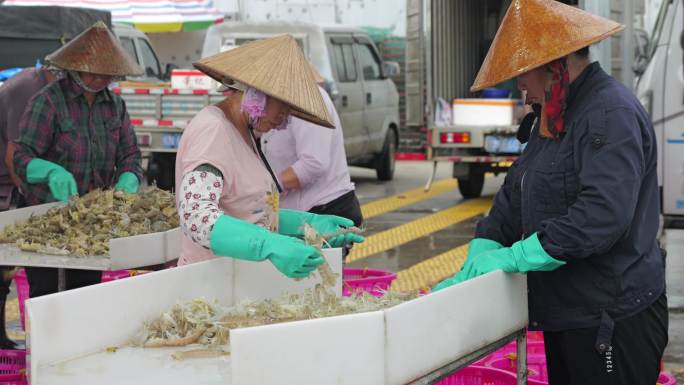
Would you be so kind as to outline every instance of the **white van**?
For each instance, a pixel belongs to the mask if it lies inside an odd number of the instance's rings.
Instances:
[[[366,33],[358,29],[338,26],[320,26],[312,24],[274,21],[270,22],[234,22],[215,25],[208,29],[201,57],[206,57],[248,42],[288,33],[295,38],[309,60],[326,80],[325,87],[334,102],[343,126],[348,164],[376,169],[378,180],[389,180],[393,179],[395,154],[398,143],[399,123],[399,96],[391,77],[398,74],[399,68],[396,63],[382,61],[377,49]]]

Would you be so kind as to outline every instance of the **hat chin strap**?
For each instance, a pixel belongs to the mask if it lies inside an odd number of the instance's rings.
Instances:
[[[68,71],[68,72],[77,84],[84,90],[91,93],[97,93],[107,88],[107,86],[105,86],[100,89],[95,89],[87,86],[82,80],[79,73],[75,71]]]

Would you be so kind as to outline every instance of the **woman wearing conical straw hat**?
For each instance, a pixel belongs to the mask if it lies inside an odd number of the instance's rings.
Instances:
[[[527,147],[510,170],[488,216],[478,223],[474,239],[470,242],[467,260],[460,272],[436,286],[438,290],[495,270],[527,274],[530,329],[543,331],[550,385],[631,384],[653,384],[657,381],[660,361],[668,339],[668,312],[665,294],[664,259],[656,238],[659,224],[659,194],[656,170],[657,158],[656,137],[648,115],[631,91],[603,71],[598,63],[589,61],[588,46],[622,30],[621,25],[552,0],[513,0],[472,87],[476,91],[517,76],[519,89],[527,92],[526,103],[533,106],[537,115],[536,123],[520,129],[531,130]]]
[[[328,241],[331,246],[338,247],[348,242],[363,242],[363,237],[340,231],[354,224],[351,220],[339,217],[288,210],[279,210],[279,185],[256,142],[256,137],[272,129],[285,129],[291,114],[321,126],[332,127],[331,120],[314,80],[314,76],[294,38],[285,34],[279,37],[253,42],[226,52],[202,59],[194,64],[196,68],[220,82],[236,90],[223,101],[203,109],[186,127],[179,145],[176,164],[177,202],[182,232],[182,253],[179,261],[181,265],[219,257],[230,257],[254,261],[268,260],[283,274],[292,278],[307,277],[323,260],[318,250],[303,243],[303,227],[306,222],[321,234],[339,234]]]
[[[19,123],[20,136],[14,143],[13,163],[14,169],[22,184],[22,191],[28,206],[57,200],[68,201],[71,196],[83,194],[93,190],[113,188],[131,193],[137,192],[142,175],[141,155],[125,104],[122,99],[107,88],[113,80],[129,75],[140,75],[143,71],[121,45],[118,39],[103,22],[99,21],[44,59],[49,66],[64,72],[64,76],[42,88],[29,102]],[[26,269],[31,298],[56,292],[58,288],[58,269],[33,267]],[[70,289],[98,283],[102,272],[70,269],[66,273],[66,287]]]

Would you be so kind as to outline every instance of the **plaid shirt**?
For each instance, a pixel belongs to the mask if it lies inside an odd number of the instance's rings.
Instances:
[[[92,106],[89,106],[82,89],[68,76],[53,83],[34,96],[29,103],[19,125],[20,137],[16,142],[16,150],[14,156],[14,164],[16,172],[24,183],[22,187],[29,205],[54,201],[47,184],[26,184],[26,167],[33,158],[41,158],[60,165],[74,175],[80,195],[98,188],[113,188],[122,172],[133,172],[142,182],[141,153],[123,101],[119,96],[106,90],[97,93]]]

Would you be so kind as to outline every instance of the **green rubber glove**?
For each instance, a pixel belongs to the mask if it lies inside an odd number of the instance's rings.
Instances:
[[[28,184],[47,183],[54,198],[59,201],[67,202],[71,196],[78,195],[78,190],[76,182],[72,174],[59,165],[39,158],[34,158],[28,164],[26,170],[26,176]]]
[[[503,248],[503,245],[495,241],[483,238],[475,238],[469,242],[467,258],[464,266],[469,263],[472,259],[486,252]],[[433,292],[441,290],[445,288],[461,282],[457,277],[458,273],[455,274],[455,275],[442,281],[433,287],[431,291]]]
[[[342,217],[331,215],[320,215],[302,211],[283,209],[279,209],[279,230],[280,234],[301,238],[304,236],[303,231],[303,226],[306,222],[313,227],[318,233],[325,237],[334,234],[343,229],[354,226],[353,221]],[[366,239],[359,235],[351,233],[346,233],[335,236],[327,240],[331,247],[340,247],[350,243],[361,243]]]
[[[563,266],[566,262],[557,260],[546,253],[539,241],[537,233],[535,233],[524,240],[516,242],[509,248],[503,248],[485,253],[472,260],[471,263],[466,262],[463,269],[457,274],[456,278],[463,281],[497,270],[502,270],[509,273],[526,273],[530,271],[551,271]]]
[[[210,244],[212,252],[217,256],[230,257],[253,261],[262,261],[267,259],[282,273],[291,278],[305,278],[325,260],[316,248],[304,244],[301,240],[271,232],[257,225],[226,215],[222,215],[217,220],[210,235]]]
[[[123,172],[119,177],[118,181],[115,186],[115,190],[119,191],[123,191],[130,194],[134,194],[138,192],[140,184],[138,178],[134,173],[130,172]]]

